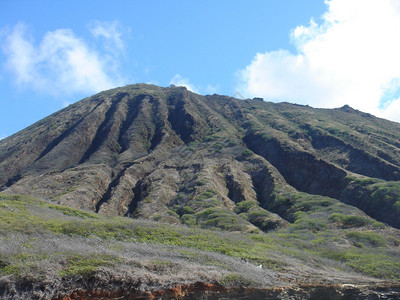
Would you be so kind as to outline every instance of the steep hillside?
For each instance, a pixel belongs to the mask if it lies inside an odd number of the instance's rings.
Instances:
[[[219,95],[203,96],[192,93],[181,87],[160,88],[156,86],[139,84],[106,91],[76,103],[0,142],[0,185],[5,193],[28,194],[60,204],[110,215],[138,217],[169,223],[217,227],[232,231],[267,231],[286,226],[295,220],[293,213],[298,210],[295,198],[299,196],[314,199],[323,197],[332,203],[340,202],[359,208],[358,212],[395,227],[400,228],[400,124],[377,118],[346,106],[338,109],[326,110],[284,103],[277,104],[256,100],[239,100]]]
[[[286,103],[271,103],[253,99],[241,100],[219,95],[200,96],[180,87],[163,88],[151,85],[139,84],[106,91],[77,102],[0,142],[0,297],[14,299],[109,299],[121,297],[132,299],[168,299],[173,297],[215,299],[220,296],[248,299],[258,297],[283,298],[290,293],[295,299],[349,297],[400,297],[400,124],[377,118],[346,106],[335,109],[319,109]]]

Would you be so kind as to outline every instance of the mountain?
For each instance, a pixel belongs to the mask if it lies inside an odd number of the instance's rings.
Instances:
[[[263,244],[273,241],[286,257],[269,261],[259,253],[232,252],[228,249],[198,249],[216,251],[225,255],[248,260],[254,263],[264,261],[264,266],[293,275],[293,269],[281,267],[290,265],[290,255],[298,256],[293,264],[307,270],[286,282],[304,282],[321,284],[309,260],[311,253],[328,274],[336,273],[329,266],[335,260],[347,275],[337,275],[332,283],[371,283],[374,279],[385,280],[391,285],[400,279],[400,140],[400,124],[375,117],[346,106],[335,109],[321,109],[287,103],[270,103],[258,98],[242,100],[220,95],[197,95],[182,87],[158,87],[153,85],[137,84],[102,92],[71,105],[0,142],[0,190],[5,200],[3,220],[12,212],[16,214],[2,225],[13,233],[14,220],[27,220],[40,231],[76,235],[78,231],[59,231],[59,227],[38,222],[29,214],[54,214],[53,210],[62,211],[65,218],[72,216],[84,228],[91,222],[103,226],[115,216],[158,222],[144,224],[145,228],[167,223],[175,235],[186,230],[213,230],[217,233],[226,232],[228,239],[240,235],[250,245],[253,238],[266,253],[272,250]],[[10,197],[27,201],[32,209],[21,208]],[[0,276],[12,263],[0,261]],[[145,242],[140,235],[130,233],[126,236]],[[173,245],[192,247],[184,242]],[[313,279],[305,280],[307,271]],[[31,196],[38,200],[12,195]],[[293,254],[285,253],[290,248]]]
[[[400,205],[397,185],[391,182],[400,180],[400,124],[379,119],[346,106],[334,110],[318,109],[286,103],[275,104],[256,100],[240,100],[218,95],[202,96],[192,93],[181,87],[162,88],[149,85],[133,85],[104,92],[78,102],[52,115],[0,142],[0,185],[5,192],[31,195],[65,205],[111,215],[139,217],[165,222],[210,225],[229,230],[268,230],[283,226],[293,221],[293,207],[296,197],[303,194],[325,196],[356,207],[371,217],[395,227],[400,228]],[[253,218],[240,204],[244,201],[264,217]],[[223,214],[226,220],[213,220],[208,214]],[[192,219],[193,213],[205,212],[200,218]]]

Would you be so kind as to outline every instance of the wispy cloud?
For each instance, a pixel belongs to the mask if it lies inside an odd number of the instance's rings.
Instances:
[[[117,21],[109,22],[105,21],[101,22],[102,21],[94,21],[88,25],[90,31],[94,37],[99,38],[103,38],[105,41],[105,46],[108,51],[115,53],[118,51],[124,51],[124,43],[122,39],[123,29],[122,25]]]
[[[187,78],[182,77],[180,74],[176,74],[170,81],[170,84],[173,84],[177,86],[183,86],[187,88],[189,90],[195,93],[199,93],[198,89],[192,84],[191,84],[189,79]]]
[[[311,19],[309,26],[298,26],[291,33],[291,38],[296,49],[295,53],[284,50],[270,51],[263,53],[258,53],[247,67],[239,72],[240,82],[238,89],[250,96],[261,96],[269,100],[279,101],[284,100],[313,105],[319,107],[336,107],[348,104],[356,108],[394,120],[400,121],[400,35],[400,5],[398,1],[390,0],[326,0],[327,10],[323,17],[320,25]]]
[[[71,29],[61,29],[47,32],[39,43],[35,42],[28,29],[24,23],[19,23],[7,34],[3,48],[7,57],[6,68],[15,75],[16,83],[23,87],[33,88],[42,92],[51,93],[96,92],[120,85],[124,82],[118,72],[118,56],[102,54],[82,39],[76,36]],[[116,25],[111,27],[111,32],[108,38],[117,40],[116,48],[124,48]],[[100,35],[105,35],[106,31],[101,31],[101,22],[94,30]]]

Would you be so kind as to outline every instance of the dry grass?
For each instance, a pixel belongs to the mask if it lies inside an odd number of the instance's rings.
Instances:
[[[63,293],[73,287],[84,288],[153,290],[196,281],[219,283],[228,286],[241,285],[263,287],[285,285],[292,283],[314,283],[323,281],[334,284],[346,282],[359,283],[369,283],[385,279],[400,280],[400,271],[398,246],[400,242],[398,231],[387,227],[378,229],[371,227],[336,228],[328,217],[331,210],[324,212],[320,207],[305,214],[296,214],[297,220],[287,228],[265,234],[230,233],[219,230],[207,230],[118,217],[107,217],[69,208],[59,206],[24,196],[3,195],[0,200],[0,283],[3,292],[17,299],[35,295],[50,297]],[[324,224],[324,230],[310,230],[309,226],[315,228],[315,222]]]

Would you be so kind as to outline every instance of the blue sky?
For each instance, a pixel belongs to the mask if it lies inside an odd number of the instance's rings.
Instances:
[[[183,85],[200,94],[221,94],[232,95],[238,92],[247,97],[261,96],[270,101],[286,101],[311,105],[315,107],[337,107],[347,104],[364,111],[400,122],[400,42],[400,6],[397,0],[322,0],[196,1],[42,1],[0,0],[0,139],[8,136],[69,104],[100,91],[122,85],[145,82],[165,86],[170,84]]]

